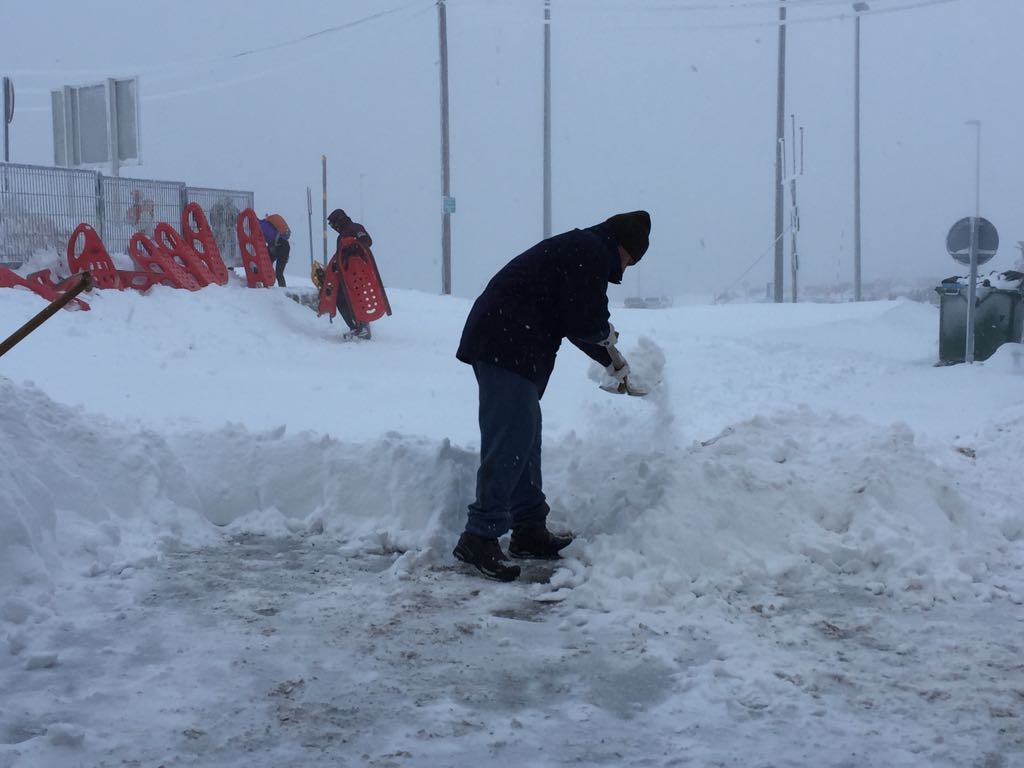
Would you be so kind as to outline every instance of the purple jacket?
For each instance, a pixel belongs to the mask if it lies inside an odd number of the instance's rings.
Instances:
[[[279,235],[278,231],[274,225],[265,219],[261,219],[259,222],[261,230],[265,238],[266,243],[268,247],[273,245]]]

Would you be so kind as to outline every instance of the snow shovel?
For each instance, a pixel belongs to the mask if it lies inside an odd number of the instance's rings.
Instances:
[[[645,396],[649,393],[649,389],[636,385],[630,381],[628,375],[620,381],[599,386],[601,389],[607,392],[615,394],[626,394],[632,396]],[[614,345],[607,348],[615,370],[619,370],[627,363]]]

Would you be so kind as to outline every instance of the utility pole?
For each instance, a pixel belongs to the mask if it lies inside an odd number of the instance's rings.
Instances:
[[[785,90],[786,30],[786,9],[785,0],[781,0],[779,10],[777,99],[775,180],[775,235],[774,288],[774,301],[779,304],[784,300],[783,287],[784,261],[783,225],[783,152],[784,130]]]
[[[551,178],[551,37],[550,8],[551,0],[545,0],[544,31],[544,79],[543,110],[543,240],[552,236],[552,220],[551,207],[552,203]]]
[[[792,168],[789,183],[791,199],[790,224],[791,244],[791,287],[792,303],[798,303],[798,281],[799,259],[797,243],[797,237],[800,227],[799,209],[797,202],[797,176],[803,174],[803,126],[800,130],[800,141],[799,146],[800,162],[799,171],[797,165],[797,155],[798,147],[796,138],[795,115],[791,115]]]
[[[448,60],[446,14],[446,0],[437,0],[439,30],[440,86],[441,153],[442,207],[442,294],[451,295],[451,224],[450,217],[454,207],[450,192],[449,122],[448,75]]]
[[[861,230],[860,123],[860,35],[861,12],[869,10],[868,3],[861,1],[852,3],[855,14],[854,77],[854,301],[862,301],[861,249]]]

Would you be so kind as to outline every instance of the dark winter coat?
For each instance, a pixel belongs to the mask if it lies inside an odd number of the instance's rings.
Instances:
[[[598,345],[610,332],[607,293],[608,284],[622,281],[622,269],[617,243],[606,223],[581,230],[574,230],[542,241],[513,259],[493,277],[470,311],[456,356],[464,363],[486,362],[519,374],[533,382],[542,396],[552,371],[561,340],[566,338],[598,363],[607,366],[612,362],[606,349]]]
[[[341,259],[345,260],[359,253],[359,247],[351,244],[343,247],[343,239],[353,239],[369,251],[373,242],[371,237],[362,225],[346,218],[341,225],[335,228],[338,234],[334,259]],[[336,295],[336,306],[343,319],[349,328],[353,330],[357,328],[359,324],[356,320],[350,298],[343,282]]]
[[[339,244],[343,238],[354,238],[360,243],[368,248],[372,246],[373,241],[370,235],[362,225],[353,221],[349,220],[344,225],[337,229],[338,235],[337,243]]]

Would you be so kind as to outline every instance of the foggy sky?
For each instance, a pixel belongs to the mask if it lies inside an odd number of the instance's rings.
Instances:
[[[7,0],[0,11],[4,32],[0,73],[13,77],[18,107],[11,129],[12,162],[53,164],[49,89],[139,74],[143,165],[122,167],[122,175],[255,191],[257,213],[282,212],[293,228],[292,272],[306,272],[309,259],[305,187],[314,188],[314,254],[320,259],[320,154],[328,155],[329,207],[343,207],[370,230],[386,285],[440,291],[440,151],[437,12],[434,0],[303,0],[285,5],[267,0],[24,3]],[[552,0],[554,232],[593,224],[616,212],[646,207],[654,218],[651,249],[626,292],[649,294],[716,293],[731,286],[764,287],[773,270],[777,4],[771,0]],[[975,131],[966,120],[982,120],[981,211],[1001,232],[1000,254],[983,269],[1009,268],[1019,255],[1014,243],[1024,239],[1024,105],[1022,99],[1024,4],[1017,0],[964,0],[926,5],[927,0],[873,0],[861,23],[863,279],[941,277],[961,271],[944,252],[945,234],[955,220],[974,213]],[[542,237],[542,0],[448,0],[451,109],[454,293],[473,297],[499,266]],[[853,275],[853,15],[846,0],[790,0],[787,48],[787,108],[805,132],[805,172],[798,185],[802,285],[849,282]]]

